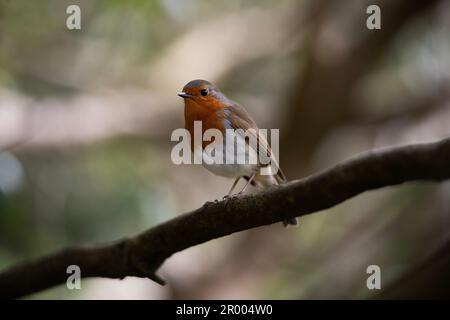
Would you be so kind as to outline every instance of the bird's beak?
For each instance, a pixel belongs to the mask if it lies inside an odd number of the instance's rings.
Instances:
[[[177,95],[183,98],[191,98],[192,96],[193,95],[183,92],[179,92]]]

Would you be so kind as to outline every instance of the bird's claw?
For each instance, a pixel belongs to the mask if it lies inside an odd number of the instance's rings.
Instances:
[[[207,207],[215,203],[211,201],[206,201],[203,206],[203,207]]]
[[[204,203],[204,207],[205,207],[218,203],[219,201],[220,200],[216,199],[213,201],[207,201]]]
[[[230,200],[239,196],[240,195],[241,195],[240,191],[239,193],[229,195],[225,195],[223,198],[223,200]]]
[[[243,192],[239,192],[235,194],[227,195],[223,196],[222,200],[221,201],[227,201],[237,197],[241,195],[242,193]],[[214,204],[216,204],[220,201],[218,199],[213,200],[215,201],[206,201],[203,206],[206,207],[210,206]]]

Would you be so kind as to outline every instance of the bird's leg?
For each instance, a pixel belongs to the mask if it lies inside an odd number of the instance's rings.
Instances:
[[[257,173],[253,173],[251,177],[248,180],[246,184],[243,188],[238,194],[242,194],[251,183],[254,178],[255,178],[256,174]]]
[[[241,178],[241,176],[239,176],[234,182],[230,190],[226,196],[223,198],[226,199],[228,198],[231,197],[233,191],[237,184]]]

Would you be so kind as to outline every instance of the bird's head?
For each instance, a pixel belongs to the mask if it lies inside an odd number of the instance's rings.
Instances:
[[[220,109],[224,107],[228,100],[214,85],[209,82],[205,80],[192,80],[184,86],[183,91],[177,94],[184,99],[187,106],[189,105],[193,106],[211,108],[216,109]]]

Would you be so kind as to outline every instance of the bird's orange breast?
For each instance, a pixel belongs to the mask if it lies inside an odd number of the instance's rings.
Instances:
[[[194,121],[202,121],[202,137],[206,130],[211,129],[218,129],[223,133],[225,132],[224,123],[223,118],[224,120],[223,108],[219,106],[209,105],[204,105],[188,99],[185,103],[185,128],[190,131],[191,137],[191,145],[193,148],[194,134]],[[211,141],[202,141],[202,145],[204,149]]]

